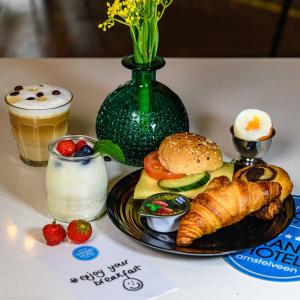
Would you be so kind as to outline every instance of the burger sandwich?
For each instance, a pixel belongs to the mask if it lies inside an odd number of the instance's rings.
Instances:
[[[138,182],[135,188],[134,195],[134,199],[145,199],[154,194],[165,192],[171,192],[178,193],[190,198],[194,198],[200,193],[204,191],[207,185],[213,178],[221,176],[227,176],[231,181],[233,174],[233,164],[223,162],[222,154],[216,143],[203,136],[192,133],[177,133],[165,138],[162,142],[158,150],[150,153],[144,158],[144,169]]]

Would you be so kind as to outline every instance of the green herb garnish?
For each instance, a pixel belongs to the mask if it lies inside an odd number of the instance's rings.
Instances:
[[[125,163],[126,161],[125,157],[122,150],[118,145],[114,143],[110,140],[99,140],[99,141],[95,143],[93,148],[95,152],[99,152],[102,155],[107,155],[116,160],[122,163]]]
[[[149,204],[144,205],[149,208],[151,212],[155,213],[160,207],[160,205],[153,204],[147,203]]]

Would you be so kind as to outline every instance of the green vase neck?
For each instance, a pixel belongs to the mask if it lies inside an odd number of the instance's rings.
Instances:
[[[122,62],[123,66],[124,66],[129,69],[132,70],[132,81],[137,82],[140,84],[146,84],[155,80],[156,78],[156,70],[160,69],[161,68],[165,65],[165,61],[164,59],[160,57],[156,57],[156,59],[152,62],[148,64],[139,64],[134,61],[134,57],[135,56],[131,55],[123,58]]]
[[[165,61],[162,57],[157,57],[154,61],[148,64],[139,64],[134,61],[134,57],[132,54],[131,56],[127,56],[122,60],[122,64],[127,68],[132,70],[132,78],[131,83],[137,87],[137,93],[138,105],[140,113],[148,113],[152,110],[153,106],[153,86],[152,82],[156,80],[156,70],[161,68],[165,65]]]
[[[136,70],[132,70],[132,76],[131,80],[133,83],[137,83],[140,87],[142,86],[151,84],[152,82],[156,80],[156,71],[148,71]]]
[[[157,56],[151,63],[145,64],[139,64],[135,62],[134,57],[133,55],[127,55],[129,56],[125,56],[122,60],[122,64],[127,68],[132,70],[151,71],[155,71],[161,68],[165,65],[165,60],[161,57]]]

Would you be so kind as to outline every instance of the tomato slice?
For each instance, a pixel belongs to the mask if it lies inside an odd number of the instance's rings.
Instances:
[[[169,171],[164,168],[161,164],[158,158],[158,153],[159,152],[155,151],[150,153],[144,158],[144,168],[147,174],[151,177],[157,180],[172,179],[176,179],[180,178],[184,176],[184,174],[176,174]]]

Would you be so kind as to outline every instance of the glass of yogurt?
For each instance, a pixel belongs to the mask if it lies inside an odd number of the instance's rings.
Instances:
[[[52,141],[49,145],[49,151],[50,155],[46,172],[46,182],[47,204],[49,212],[53,218],[64,222],[68,222],[74,219],[83,219],[90,221],[99,217],[105,212],[105,204],[107,193],[108,178],[103,157],[100,153],[92,151],[87,153],[81,153],[77,148],[80,143],[86,143],[88,149],[93,149],[94,143],[98,141],[91,137],[79,135],[67,135]],[[59,151],[59,144],[63,141],[72,141],[76,146],[76,150],[73,154],[66,156],[62,155]]]
[[[17,86],[5,96],[5,100],[7,104],[10,118],[11,128],[17,144],[21,160],[26,164],[32,166],[46,166],[48,159],[48,145],[51,140],[67,133],[68,123],[68,115],[72,99],[72,94],[65,89],[55,86],[41,84],[37,85]]]

